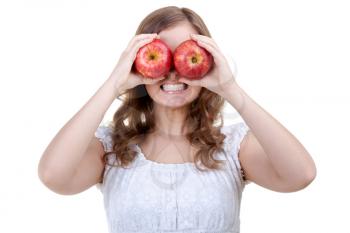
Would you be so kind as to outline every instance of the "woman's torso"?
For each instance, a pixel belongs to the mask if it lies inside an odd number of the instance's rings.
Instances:
[[[215,153],[215,159],[225,160],[224,170],[203,172],[196,169],[191,156],[187,152],[196,150],[190,147],[186,150],[179,152],[176,143],[170,143],[171,146],[157,147],[156,144],[130,145],[133,150],[137,151],[137,158],[126,168],[106,166],[103,184],[99,187],[104,197],[104,203],[110,232],[184,232],[192,233],[203,232],[235,232],[239,232],[240,222],[239,216],[241,197],[244,186],[240,172],[240,166],[236,152],[237,148],[236,142],[240,142],[246,128],[240,124],[222,129],[228,136],[225,140],[224,147],[225,153]],[[100,134],[106,134],[102,140],[110,142],[108,135],[109,129],[99,128]],[[114,155],[107,158],[111,164],[115,162]],[[112,148],[105,142],[106,150]]]

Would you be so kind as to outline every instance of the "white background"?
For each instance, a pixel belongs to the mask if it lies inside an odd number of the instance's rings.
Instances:
[[[300,1],[165,1],[119,1],[35,0],[31,1],[0,1],[0,49],[1,153],[0,232],[73,232],[107,232],[107,227],[101,193],[94,187],[75,196],[63,196],[50,191],[40,181],[37,174],[37,166],[43,151],[57,132],[86,102],[109,76],[123,50],[135,32],[138,25],[147,14],[158,8],[169,5],[189,7],[202,16],[214,38],[230,60],[237,65],[236,81],[256,102],[277,119],[299,139],[311,154],[317,165],[317,176],[313,183],[302,191],[291,193],[278,193],[250,183],[244,191],[241,208],[241,233],[267,232],[271,233],[350,232],[349,221],[349,155],[349,126],[350,30],[350,8],[345,1]],[[225,108],[227,123],[238,119],[233,108]],[[109,121],[119,104],[117,99],[105,115],[104,122]]]

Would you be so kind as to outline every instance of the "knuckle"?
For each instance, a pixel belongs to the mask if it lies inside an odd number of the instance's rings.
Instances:
[[[151,34],[143,33],[144,34],[139,34],[135,37],[138,39],[143,39],[148,37],[152,35]]]

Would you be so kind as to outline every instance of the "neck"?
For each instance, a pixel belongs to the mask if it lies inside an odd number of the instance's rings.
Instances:
[[[155,133],[165,136],[182,136],[186,134],[187,130],[187,128],[185,124],[185,120],[187,113],[187,108],[185,107],[176,108],[172,108],[155,104],[154,106],[155,126]]]

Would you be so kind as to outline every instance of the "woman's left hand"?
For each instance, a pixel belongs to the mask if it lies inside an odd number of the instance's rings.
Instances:
[[[209,37],[201,35],[195,34],[191,34],[191,38],[197,42],[199,46],[205,48],[208,52],[212,54],[214,61],[213,66],[209,72],[205,76],[200,79],[196,80],[190,80],[186,78],[180,78],[179,81],[194,86],[201,86],[222,96],[225,96],[225,93],[230,90],[231,85],[236,83],[235,78],[230,68],[226,59],[222,53],[213,39]]]

